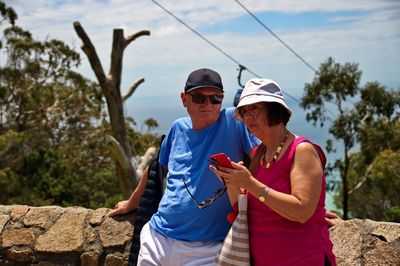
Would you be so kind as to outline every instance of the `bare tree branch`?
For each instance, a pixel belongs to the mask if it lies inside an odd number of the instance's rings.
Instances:
[[[142,177],[145,169],[149,164],[150,160],[152,160],[157,154],[157,149],[154,147],[149,147],[146,152],[144,156],[141,157],[139,163],[137,167],[137,171],[136,172],[138,177]]]
[[[123,94],[122,100],[124,101],[128,99],[135,91],[139,85],[143,83],[146,80],[142,77],[136,81],[129,89],[127,93],[124,96]]]
[[[368,179],[370,172],[375,164],[376,160],[376,158],[368,167],[365,173],[365,174],[355,186],[350,189],[349,188],[348,194],[350,195],[361,187],[364,182]]]
[[[107,135],[106,138],[106,142],[108,149],[111,153],[114,160],[116,160],[124,171],[128,171],[129,168],[131,163],[129,158],[126,155],[123,149],[120,144],[116,139],[109,135]]]
[[[143,36],[150,36],[150,31],[146,30],[141,30],[143,31],[140,31],[127,37],[125,40],[125,48],[128,45],[137,38]]]
[[[75,21],[73,24],[75,30],[78,35],[82,41],[83,42],[82,49],[84,51],[88,58],[92,68],[93,69],[98,80],[100,84],[107,83],[107,79],[104,72],[103,68],[99,59],[95,48],[92,43],[90,39],[79,22]]]

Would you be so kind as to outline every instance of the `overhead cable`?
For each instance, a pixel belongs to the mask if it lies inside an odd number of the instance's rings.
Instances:
[[[151,0],[153,3],[157,5],[167,13],[179,22],[185,26],[198,36],[208,43],[216,49],[238,65],[242,65],[242,64],[230,55],[224,51],[212,42],[203,36],[190,26],[182,20],[176,16],[170,11],[156,1],[155,0]],[[260,78],[260,76],[255,73],[247,67],[246,66],[247,71],[248,71],[257,77]]]
[[[256,16],[238,0],[233,0],[237,3],[247,12],[259,23],[268,31],[279,41],[287,48],[297,57],[309,68],[316,74],[318,73],[316,69],[310,65],[307,61],[296,52],[287,44],[276,34],[268,27]],[[333,118],[337,116],[332,112],[332,111],[325,107],[324,108]],[[296,99],[295,100],[292,96],[288,95],[291,98],[300,103],[300,101]]]
[[[276,34],[268,27],[256,16],[247,8],[238,0],[233,0],[238,4],[248,13],[261,25],[268,31],[280,42],[288,49],[297,57],[309,68],[315,73],[317,73],[317,70],[313,67],[302,57]]]
[[[170,11],[155,0],[151,0],[152,2],[158,6],[175,19],[179,22],[185,26],[198,36],[208,43],[235,63],[240,66],[245,66],[224,51],[195,30],[181,19],[179,18]],[[299,104],[301,103],[297,98],[293,96],[286,92],[283,93]],[[262,77],[251,70],[247,67],[244,68],[251,73],[256,77],[260,78]]]

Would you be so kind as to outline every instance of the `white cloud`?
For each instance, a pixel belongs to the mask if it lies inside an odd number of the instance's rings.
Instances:
[[[237,73],[237,65],[173,18],[149,0],[77,1],[79,0],[61,1],[36,0],[27,2],[22,0],[14,0],[7,3],[13,6],[19,15],[18,24],[32,32],[35,37],[42,39],[47,37],[60,39],[78,48],[81,43],[72,26],[73,21],[80,21],[96,48],[102,61],[104,69],[108,73],[113,29],[123,27],[126,36],[142,29],[151,30],[151,36],[138,38],[126,48],[124,60],[123,87],[126,88],[140,76],[145,76],[146,82],[135,93],[135,97],[178,95],[189,71],[199,67],[210,67],[220,71],[231,94],[238,88],[236,77]],[[363,81],[378,80],[389,86],[399,86],[400,82],[400,21],[399,2],[374,0],[353,0],[329,1],[317,0],[297,1],[278,1],[240,0],[244,5],[257,15],[262,15],[262,12],[278,12],[288,14],[298,14],[306,12],[311,16],[314,11],[325,16],[332,23],[323,25],[314,24],[310,26],[296,29],[284,28],[273,30],[316,69],[329,55],[340,62],[358,62],[363,73]],[[231,56],[261,76],[268,76],[276,80],[293,94],[300,95],[305,82],[311,82],[315,74],[254,20],[233,0],[156,0]],[[248,30],[223,27],[225,30],[204,31],[220,25],[226,25],[238,18],[248,18]],[[83,61],[80,71],[90,78],[94,78],[85,55],[80,51]],[[243,81],[253,76],[248,72],[243,72]]]

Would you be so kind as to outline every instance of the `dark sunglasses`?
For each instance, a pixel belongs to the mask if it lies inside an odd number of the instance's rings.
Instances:
[[[197,104],[204,104],[206,103],[206,99],[208,98],[211,104],[221,104],[223,99],[223,95],[212,95],[194,94],[189,94],[191,97],[193,102]]]
[[[199,202],[197,201],[193,195],[189,190],[184,176],[184,179],[183,179],[185,187],[190,196],[197,206],[198,208],[203,209],[211,205],[226,192],[227,188],[226,186],[223,187],[214,192],[212,198],[204,200],[205,201]]]

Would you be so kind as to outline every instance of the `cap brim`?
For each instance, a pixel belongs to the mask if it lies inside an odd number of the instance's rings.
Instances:
[[[280,104],[288,110],[289,114],[290,117],[292,113],[292,111],[291,110],[281,98],[267,95],[248,95],[241,99],[240,100],[235,110],[234,114],[234,118],[240,120],[239,111],[238,113],[238,108],[248,105],[249,105],[261,102],[276,102]]]
[[[193,91],[197,89],[204,88],[214,88],[220,90],[218,91],[224,92],[223,89],[222,89],[219,87],[209,85],[206,85],[202,86],[198,86],[191,88],[187,90],[185,90],[185,93],[188,93]]]

